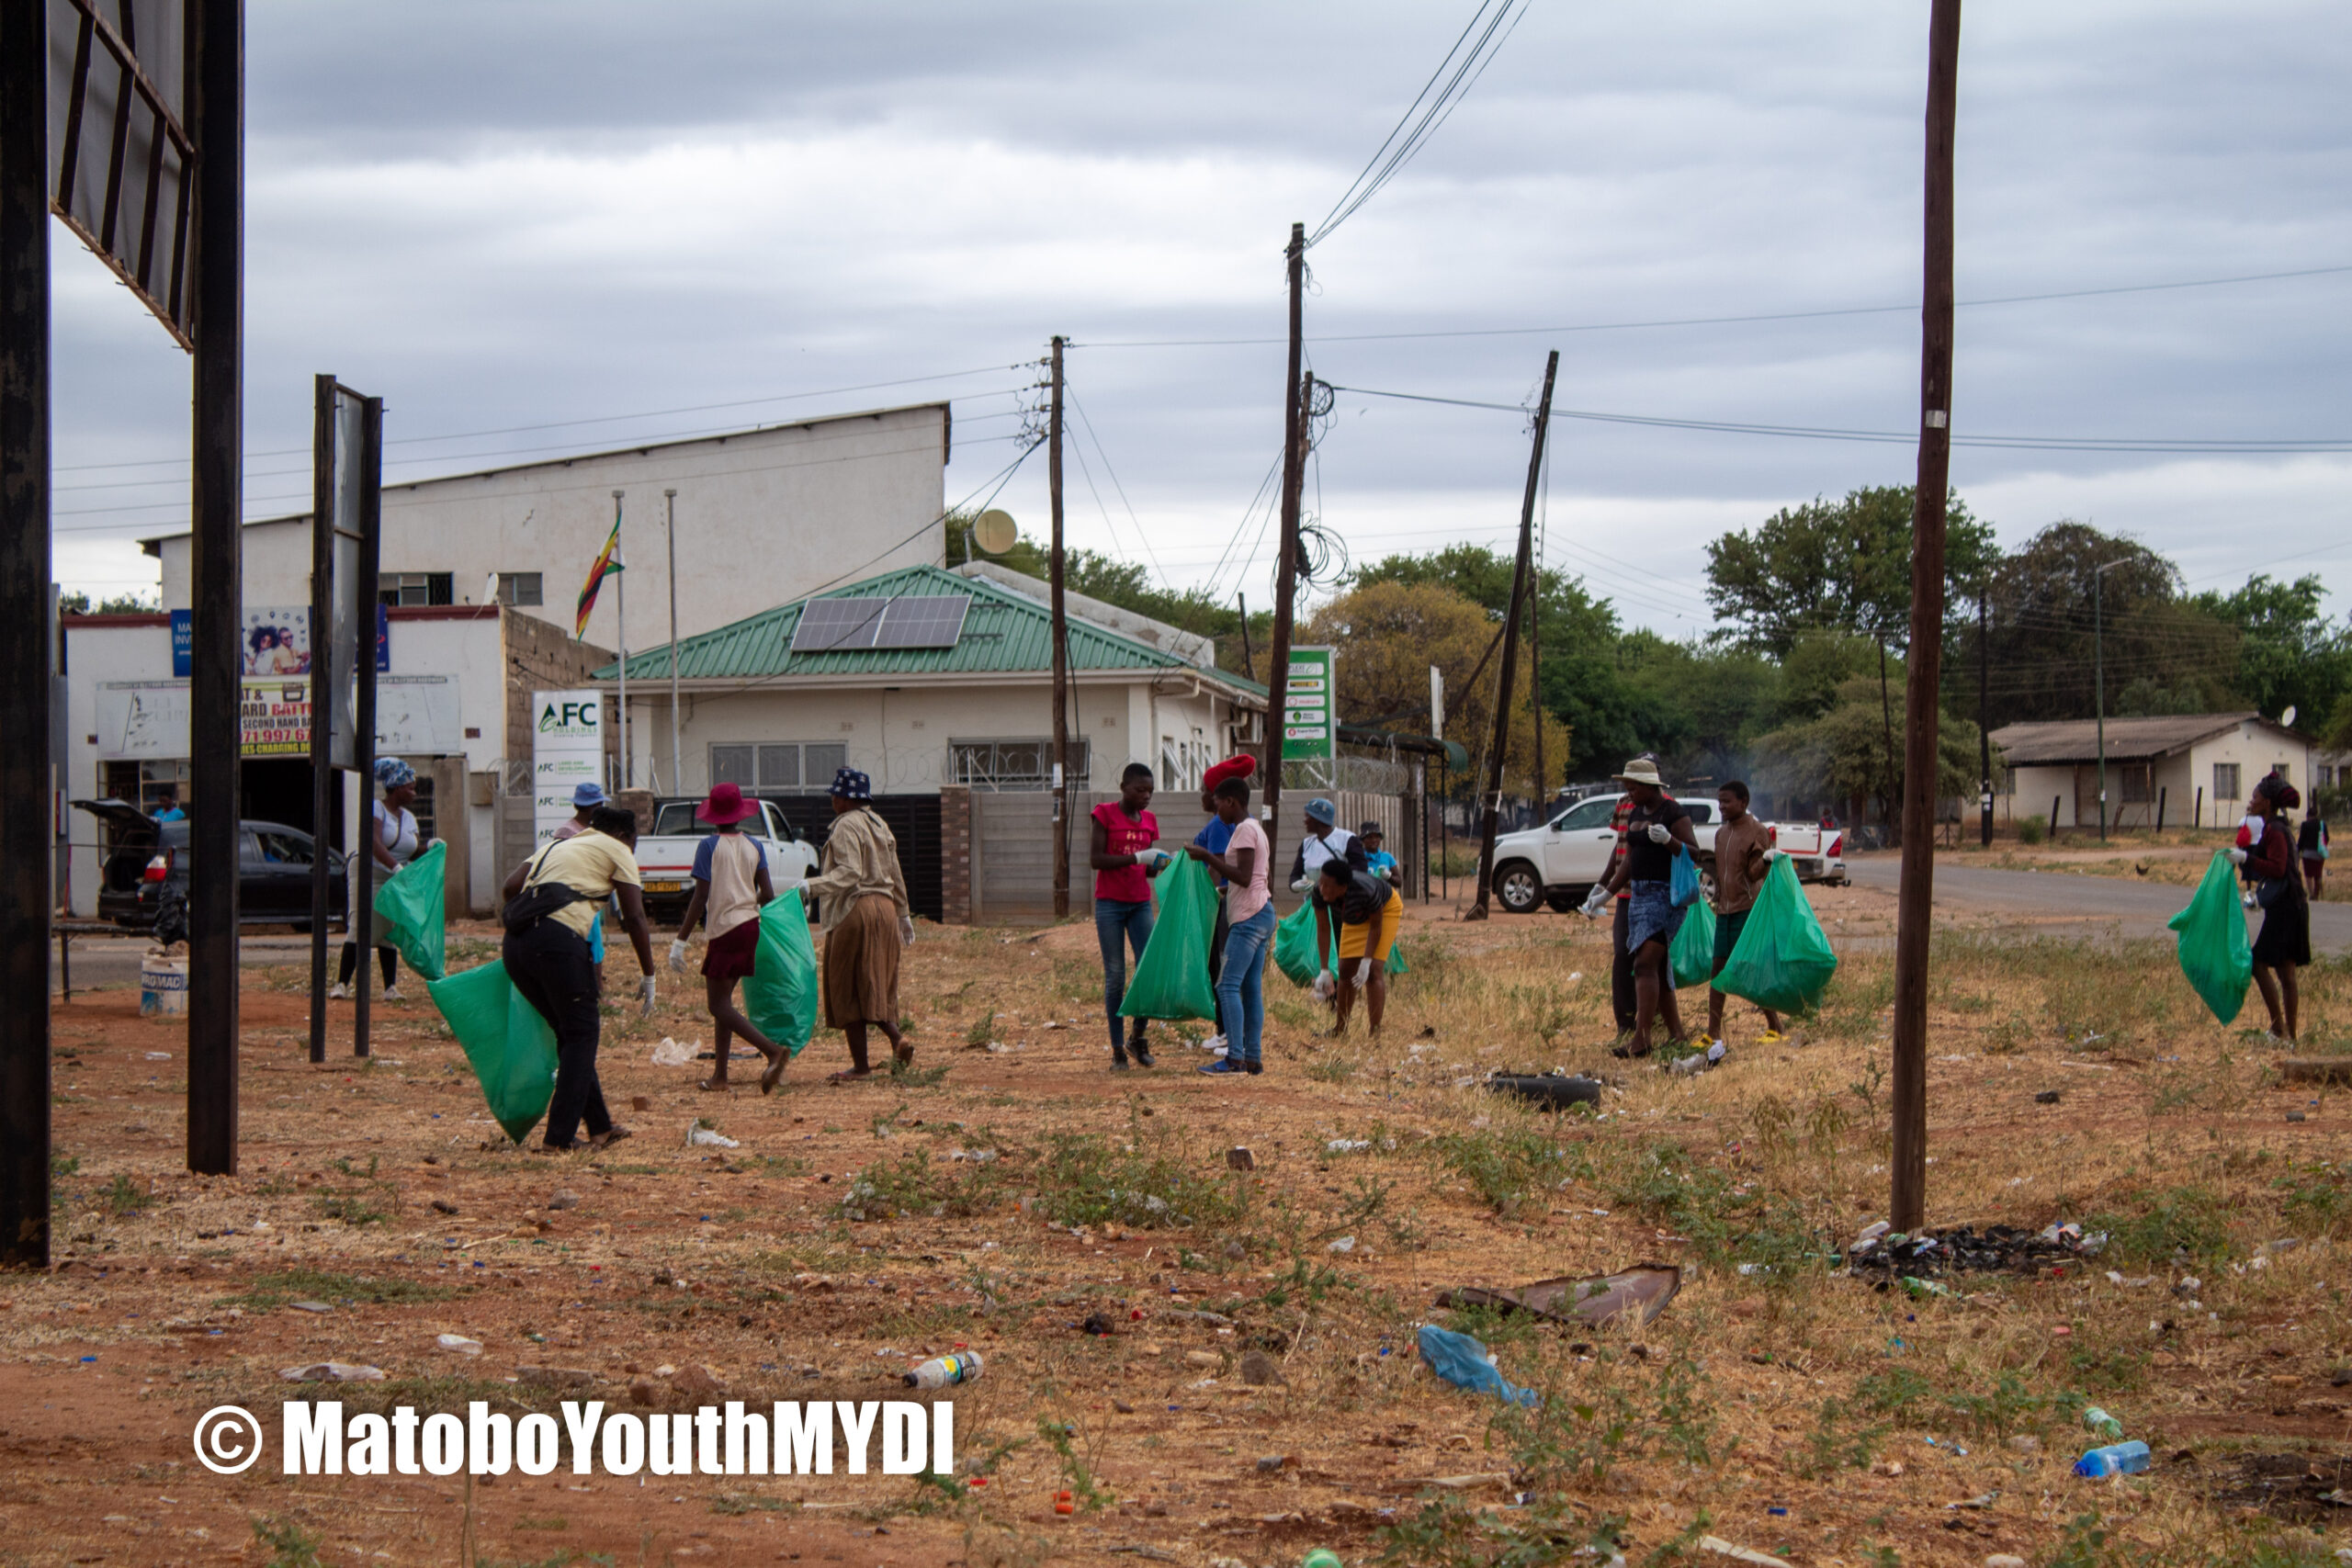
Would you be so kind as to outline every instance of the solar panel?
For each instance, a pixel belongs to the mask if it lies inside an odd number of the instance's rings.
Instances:
[[[869,598],[817,598],[804,605],[794,633],[792,649],[794,653],[831,651],[872,648],[888,601]]]
[[[904,597],[890,601],[882,616],[873,645],[877,648],[910,649],[949,649],[956,645],[970,604],[969,595]]]

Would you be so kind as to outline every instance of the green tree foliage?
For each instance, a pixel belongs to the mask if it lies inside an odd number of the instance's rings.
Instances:
[[[1902,784],[1901,745],[1906,712],[1900,669],[1892,673],[1889,690],[1896,750],[1890,758],[1886,739],[1887,716],[1876,674],[1850,678],[1839,685],[1833,704],[1820,715],[1789,723],[1758,737],[1754,741],[1755,782],[1782,798],[1878,801],[1881,818],[1891,820]],[[1946,712],[1939,724],[1938,797],[1972,796],[1977,788],[1978,729],[1973,722]]]
[[[1065,589],[1192,633],[1215,639],[1220,667],[1243,673],[1241,623],[1238,606],[1211,600],[1199,589],[1178,591],[1152,585],[1145,565],[1076,547],[1065,554]],[[1045,582],[1050,579],[1048,549],[1023,536],[1002,555],[991,556],[975,550],[967,554],[965,530],[972,518],[953,513],[947,519],[946,565],[951,569],[972,558],[986,560]],[[1271,612],[1253,614],[1250,632],[1261,659],[1271,637]]]
[[[2299,723],[2316,727],[2329,717],[2352,687],[2352,627],[2329,622],[2321,607],[2325,590],[2318,574],[2306,575],[2290,583],[2256,574],[2234,593],[2207,592],[2191,599],[2192,606],[2238,632],[2239,643],[2233,683],[2239,695],[2265,716],[2276,718],[2290,705],[2298,709]]]
[[[1897,651],[1908,645],[1913,487],[1859,488],[1835,502],[1822,499],[1776,513],[1752,531],[1730,532],[1709,545],[1707,599],[1735,641],[1779,656],[1786,653],[1804,632],[1822,630],[1872,637]],[[1955,492],[1947,502],[1946,576],[1948,600],[1978,582],[1996,555],[1989,525],[1978,521]]]
[[[81,590],[59,594],[60,614],[75,615],[154,614],[160,610],[160,598],[135,592],[104,597],[93,609],[88,594]]]

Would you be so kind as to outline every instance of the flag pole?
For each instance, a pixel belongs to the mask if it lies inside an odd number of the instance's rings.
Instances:
[[[619,655],[618,703],[620,761],[620,787],[625,791],[632,786],[628,731],[628,706],[627,687],[626,580],[625,561],[619,545],[624,491],[616,490],[612,492],[616,504],[614,530],[615,559],[623,569],[618,574],[620,581],[616,587],[616,607],[619,622],[618,648]]]

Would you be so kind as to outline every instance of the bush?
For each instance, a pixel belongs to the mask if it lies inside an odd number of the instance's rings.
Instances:
[[[2049,824],[2047,818],[2038,813],[2022,818],[2018,824],[2018,833],[2020,843],[2027,845],[2036,845],[2044,841],[2049,833]]]

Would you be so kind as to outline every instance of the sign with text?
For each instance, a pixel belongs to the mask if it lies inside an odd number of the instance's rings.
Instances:
[[[1327,761],[1336,756],[1338,721],[1334,689],[1335,652],[1330,647],[1293,647],[1287,670],[1284,707],[1280,716],[1284,761]]]
[[[546,845],[562,823],[575,815],[571,794],[580,784],[605,782],[603,715],[605,699],[599,690],[535,692],[532,700],[535,843]]]

